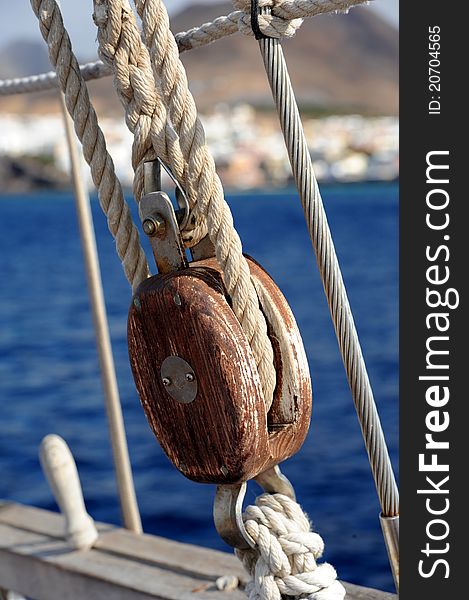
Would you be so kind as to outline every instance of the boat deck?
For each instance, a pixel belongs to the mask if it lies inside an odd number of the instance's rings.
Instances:
[[[222,575],[236,575],[242,584],[247,581],[247,575],[237,558],[231,554],[182,543],[151,535],[138,535],[113,525],[98,523],[99,539],[90,551],[72,551],[63,538],[64,520],[61,514],[13,503],[0,504],[0,588],[14,591],[35,600],[91,599],[96,600],[148,600],[157,598],[161,600],[246,600],[242,588],[231,591],[219,591],[214,582]],[[396,600],[397,595],[345,583],[348,600]]]

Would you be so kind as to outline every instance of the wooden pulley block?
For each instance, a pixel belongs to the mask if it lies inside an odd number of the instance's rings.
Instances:
[[[277,382],[272,407],[267,413],[255,361],[250,346],[232,309],[217,262],[213,257],[188,264],[180,252],[179,266],[168,265],[167,257],[156,256],[160,273],[144,281],[135,292],[128,317],[128,338],[130,361],[136,385],[147,420],[164,451],[179,471],[191,480],[208,483],[231,484],[249,480],[294,454],[301,446],[307,433],[311,412],[311,385],[306,357],[300,335],[291,311],[281,292],[265,271],[254,260],[247,258],[267,322],[274,351]],[[160,212],[158,218],[164,222],[167,216]]]

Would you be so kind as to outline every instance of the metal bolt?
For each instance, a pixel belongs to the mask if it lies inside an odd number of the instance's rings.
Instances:
[[[167,377],[163,377],[162,380],[164,386],[166,387],[171,385],[171,379]]]
[[[139,298],[137,297],[135,297],[133,301],[133,303],[136,309],[139,310],[141,309],[141,303]]]
[[[175,294],[173,298],[174,301],[177,306],[181,306],[182,302],[180,297],[179,294]]]
[[[194,380],[194,375],[191,373],[186,373],[185,377],[186,381],[191,382],[195,381]]]
[[[156,227],[155,228],[155,224],[151,219],[147,219],[143,222],[142,226],[145,233],[146,234],[150,236],[154,234]]]
[[[151,237],[157,234],[164,226],[164,222],[156,217],[148,217],[143,221],[142,226],[143,230],[145,234]]]
[[[227,476],[229,472],[227,468],[225,467],[227,466],[222,465],[220,469],[220,470],[224,476]]]

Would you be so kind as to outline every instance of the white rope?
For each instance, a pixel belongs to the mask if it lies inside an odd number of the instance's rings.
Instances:
[[[114,77],[114,87],[125,111],[126,125],[134,135],[132,150],[132,166],[134,170],[134,197],[138,203],[143,194],[144,174],[144,162],[154,160],[158,157],[169,164],[175,176],[179,179],[183,176],[184,164],[178,144],[177,136],[167,118],[167,109],[160,92],[154,81],[148,51],[142,41],[133,11],[126,0],[95,0],[93,18],[98,30],[99,54]]]
[[[345,589],[337,579],[336,570],[328,563],[316,563],[324,551],[324,543],[320,535],[313,531],[310,521],[299,505],[288,497],[281,494],[264,494],[256,499],[255,505],[248,506],[242,518],[247,532],[255,542],[255,549],[236,550],[236,554],[252,577],[246,588],[249,600],[282,600],[286,597],[313,600],[342,600],[345,596]]]
[[[351,7],[361,4],[368,4],[367,0],[259,0],[259,7],[271,7],[271,15],[260,15],[258,20],[260,29],[267,36],[277,38],[290,37],[294,36],[297,30],[301,25],[304,18],[326,13],[347,12]],[[193,28],[187,31],[176,34],[175,38],[181,52],[205,45],[229,35],[235,34],[238,30],[247,35],[253,35],[250,10],[251,6],[251,0],[232,0],[236,10],[226,16],[221,16],[212,21]]]
[[[58,87],[57,79],[57,75],[55,71],[50,71],[40,74],[26,77],[0,80],[0,96],[5,96],[10,95],[43,91]],[[82,76],[85,81],[101,78],[112,74],[109,69],[101,60],[80,65],[80,71]]]
[[[73,120],[77,137],[82,142],[84,158],[89,165],[94,184],[97,188],[101,208],[106,215],[109,229],[115,239],[117,252],[128,280],[134,290],[148,275],[148,267],[144,252],[140,245],[139,234],[132,220],[130,210],[125,200],[120,183],[116,176],[112,159],[107,150],[103,133],[98,124],[97,117],[89,98],[85,82],[81,76],[77,60],[72,50],[69,37],[64,27],[62,16],[55,0],[31,0],[31,6],[39,21],[41,33],[48,46],[50,62],[55,66],[61,90],[64,92],[67,109]]]
[[[83,154],[90,167],[93,180],[98,190],[100,204],[107,218],[109,228],[116,242],[116,248],[129,283],[135,287],[148,276],[148,268],[144,252],[140,245],[138,232],[133,224],[129,208],[125,201],[120,183],[115,173],[113,162],[107,151],[103,134],[98,124],[96,114],[92,106],[66,31],[59,8],[55,0],[31,0],[32,9],[38,19],[41,33],[48,46],[50,61],[56,68],[61,91],[60,96],[76,194],[76,204],[94,324],[97,337],[97,347],[100,364],[118,488],[125,526],[140,534],[142,530],[131,470],[109,336],[97,254],[89,202],[78,171],[79,161],[70,117],[74,118],[75,134],[83,144]]]
[[[261,30],[273,37],[279,37],[293,35],[296,30],[295,26],[285,25],[285,21],[299,20],[325,13],[346,12],[352,7],[361,4],[368,4],[367,0],[260,0],[259,6],[273,6],[274,16],[269,19],[263,15],[259,20]],[[249,12],[246,0],[240,0],[243,10],[237,10],[225,16],[220,16],[212,21],[174,35],[180,53],[206,45],[224,37],[236,33],[240,28],[244,34],[252,35]],[[55,71],[26,77],[0,80],[0,96],[41,91],[52,89],[57,86],[57,77]],[[101,61],[97,61],[80,65],[80,72],[86,81],[111,75],[111,69]]]
[[[250,9],[250,1],[240,0],[238,1],[234,0],[233,4],[241,9],[232,12],[225,16],[218,17],[214,21],[202,24],[201,26],[193,28],[185,32],[181,32],[175,35],[176,40],[181,52],[189,50],[206,45],[224,37],[231,35],[239,31],[246,35],[254,36],[251,24]],[[262,32],[266,35],[278,38],[290,38],[294,36],[296,32],[303,22],[303,18],[297,18],[287,19],[276,16],[262,17],[259,18],[259,25]],[[259,5],[263,5],[263,0],[260,0]],[[265,3],[270,0],[264,0]]]
[[[213,159],[206,144],[203,127],[198,117],[194,100],[189,90],[186,76],[169,24],[167,12],[162,2],[154,0],[136,2],[137,9],[142,19],[143,39],[148,49],[143,44],[127,0],[94,0],[94,20],[97,25],[100,54],[114,72],[114,80],[119,97],[126,109],[126,122],[134,133],[133,164],[135,171],[134,192],[138,202],[142,188],[142,161],[151,159],[152,151],[170,164],[177,179],[185,189],[192,207],[197,228],[184,237],[188,245],[196,243],[199,236],[205,235],[205,224],[216,251],[217,259],[222,269],[228,293],[232,299],[233,309],[251,347],[257,366],[267,410],[271,407],[276,381],[272,346],[268,337],[266,320],[260,309],[256,292],[251,280],[249,268],[243,255],[241,242],[233,224],[231,212],[225,200],[221,183],[216,173]]]

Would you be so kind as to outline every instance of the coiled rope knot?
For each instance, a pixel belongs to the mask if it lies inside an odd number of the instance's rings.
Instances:
[[[281,494],[269,494],[265,493],[256,499],[256,504],[248,507],[243,515],[243,519],[246,530],[255,542],[255,549],[237,550],[236,554],[252,577],[246,588],[249,600],[281,600],[282,596],[313,600],[343,600],[347,592],[338,580],[335,569],[328,563],[317,564],[317,559],[321,557],[324,549],[324,543],[321,537],[311,530],[311,524],[307,516],[296,502]]]
[[[282,4],[291,4],[290,0],[258,0],[258,8],[271,7],[271,14],[260,14],[258,18],[259,28],[264,35],[274,38],[293,37],[303,22],[303,18],[292,18],[288,11],[283,10]],[[253,35],[251,19],[251,0],[233,0],[233,4],[234,8],[243,12],[238,20],[238,29],[244,34],[249,35]]]

